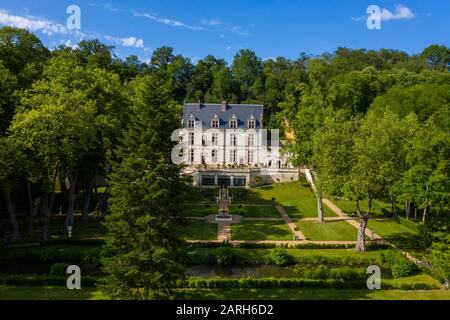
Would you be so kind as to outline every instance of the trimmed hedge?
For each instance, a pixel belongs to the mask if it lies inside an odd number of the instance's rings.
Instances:
[[[49,261],[56,262],[79,261],[97,261],[100,254],[101,248],[92,246],[44,246],[42,247],[33,247],[9,249],[0,250],[0,256],[2,260],[11,260],[34,261]]]
[[[270,243],[241,243],[237,244],[223,243],[201,242],[189,245],[190,248],[206,248],[229,247],[241,248],[256,249],[271,249],[281,247],[279,248],[300,249],[349,249],[354,248],[355,244],[316,244],[312,243],[302,244],[300,241],[298,244],[292,245],[283,244],[279,245]],[[389,245],[383,244],[372,244],[368,242],[365,246],[375,249],[385,249],[389,248]]]
[[[270,288],[274,289],[279,288],[293,288],[336,289],[349,289],[353,288],[362,289],[367,287],[365,281],[353,281],[331,280],[318,280],[298,278],[244,278],[242,279],[193,279],[180,283],[178,287],[191,288],[202,288],[215,289],[219,288],[223,289],[240,288]]]
[[[0,274],[0,284],[3,285],[26,286],[66,286],[66,282],[69,275],[34,275],[12,274]],[[85,276],[81,275],[81,286],[95,286],[98,280],[99,279],[91,276]]]
[[[67,239],[53,239],[49,241],[49,245],[64,245],[83,246],[101,246],[105,243],[105,239],[69,239],[65,238]]]
[[[401,224],[408,228],[413,230],[417,232],[420,232],[420,224],[416,223],[417,222],[412,221],[400,216],[396,215],[395,218],[396,221]]]
[[[194,288],[217,289],[234,289],[257,288],[283,289],[286,288],[321,289],[367,289],[366,280],[353,280],[347,281],[340,279],[317,279],[291,278],[257,278],[227,279],[211,278],[213,279],[191,279],[177,283],[179,288]],[[435,286],[424,282],[402,283],[382,283],[382,289],[420,290],[428,290],[435,289]]]

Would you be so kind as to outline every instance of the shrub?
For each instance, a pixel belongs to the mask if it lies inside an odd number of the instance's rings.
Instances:
[[[233,250],[228,247],[221,247],[216,250],[215,255],[217,265],[225,266],[233,263],[234,257]]]
[[[293,260],[293,257],[289,255],[286,249],[282,248],[276,248],[271,251],[271,262],[272,262],[276,265],[281,266],[285,265],[289,263]]]
[[[255,176],[254,179],[255,184],[257,187],[262,185],[262,177],[260,176]]]
[[[391,250],[381,252],[380,258],[380,262],[388,266],[390,269],[394,278],[405,277],[414,274],[417,270],[416,265],[405,257],[404,255],[399,252]]]
[[[324,265],[320,265],[315,269],[309,269],[304,272],[304,277],[308,279],[325,279],[329,278],[330,271],[329,267],[328,267]]]
[[[60,263],[56,263],[52,265],[50,271],[50,275],[65,275],[66,273],[67,267],[71,264],[62,262]]]
[[[391,267],[391,271],[394,278],[399,278],[409,276],[413,274],[417,271],[415,264],[405,258],[404,259],[400,259],[395,262]]]

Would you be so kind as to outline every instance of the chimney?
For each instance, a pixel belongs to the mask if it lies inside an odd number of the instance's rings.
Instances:
[[[226,101],[222,101],[221,104],[221,110],[222,112],[226,112],[227,107],[227,103]]]

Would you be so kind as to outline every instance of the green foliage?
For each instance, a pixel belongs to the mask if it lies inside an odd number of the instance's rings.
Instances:
[[[382,253],[380,257],[380,262],[388,265],[391,271],[394,278],[400,278],[409,276],[413,274],[418,270],[416,265],[405,257],[404,255],[396,251],[390,250]]]
[[[65,262],[61,262],[59,263],[54,263],[51,267],[49,274],[52,275],[64,275],[68,274],[66,272],[67,268],[70,264]]]
[[[114,298],[136,298],[140,299],[159,298],[171,298],[175,282],[185,277],[182,262],[184,258],[183,242],[180,238],[180,234],[174,231],[183,225],[180,205],[187,186],[180,176],[181,167],[172,163],[170,156],[173,143],[170,139],[172,131],[177,127],[175,104],[171,98],[171,89],[163,80],[153,75],[135,79],[131,85],[133,90],[132,123],[119,150],[120,163],[116,163],[110,180],[111,186],[110,211],[105,224],[108,230],[102,258],[103,270],[107,275],[104,288]]]
[[[231,265],[234,261],[235,255],[234,257],[233,251],[231,248],[227,247],[220,247],[215,250],[215,251],[214,255],[216,260],[216,264],[220,266],[224,266]]]
[[[280,248],[276,248],[271,251],[271,260],[275,265],[282,266],[287,264],[291,262],[292,260],[292,256],[290,256],[286,250],[287,249]]]

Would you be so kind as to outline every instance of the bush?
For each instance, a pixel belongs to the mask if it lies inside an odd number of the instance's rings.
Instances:
[[[391,267],[391,271],[394,278],[398,278],[405,277],[409,276],[413,274],[417,271],[416,265],[410,261],[405,258],[406,259],[400,259],[394,263]]]
[[[309,269],[304,272],[304,277],[308,279],[328,279],[329,277],[330,271],[329,267],[328,267],[324,265],[319,265],[317,268],[313,269]]]
[[[260,176],[255,176],[254,178],[254,182],[257,187],[261,186],[262,184],[262,177]]]
[[[271,262],[272,262],[276,265],[281,266],[285,265],[289,263],[293,260],[293,257],[289,255],[286,249],[280,248],[276,248],[271,251]]]
[[[416,265],[405,257],[404,255],[399,252],[391,250],[381,252],[380,259],[380,263],[387,265],[390,269],[394,278],[399,278],[409,276],[415,273],[417,269]]]
[[[50,275],[65,275],[66,273],[67,267],[71,264],[62,262],[60,263],[56,263],[52,265],[50,271]]]
[[[234,259],[234,254],[231,248],[227,247],[221,247],[216,250],[215,255],[217,265],[224,266],[230,265],[233,263]]]

